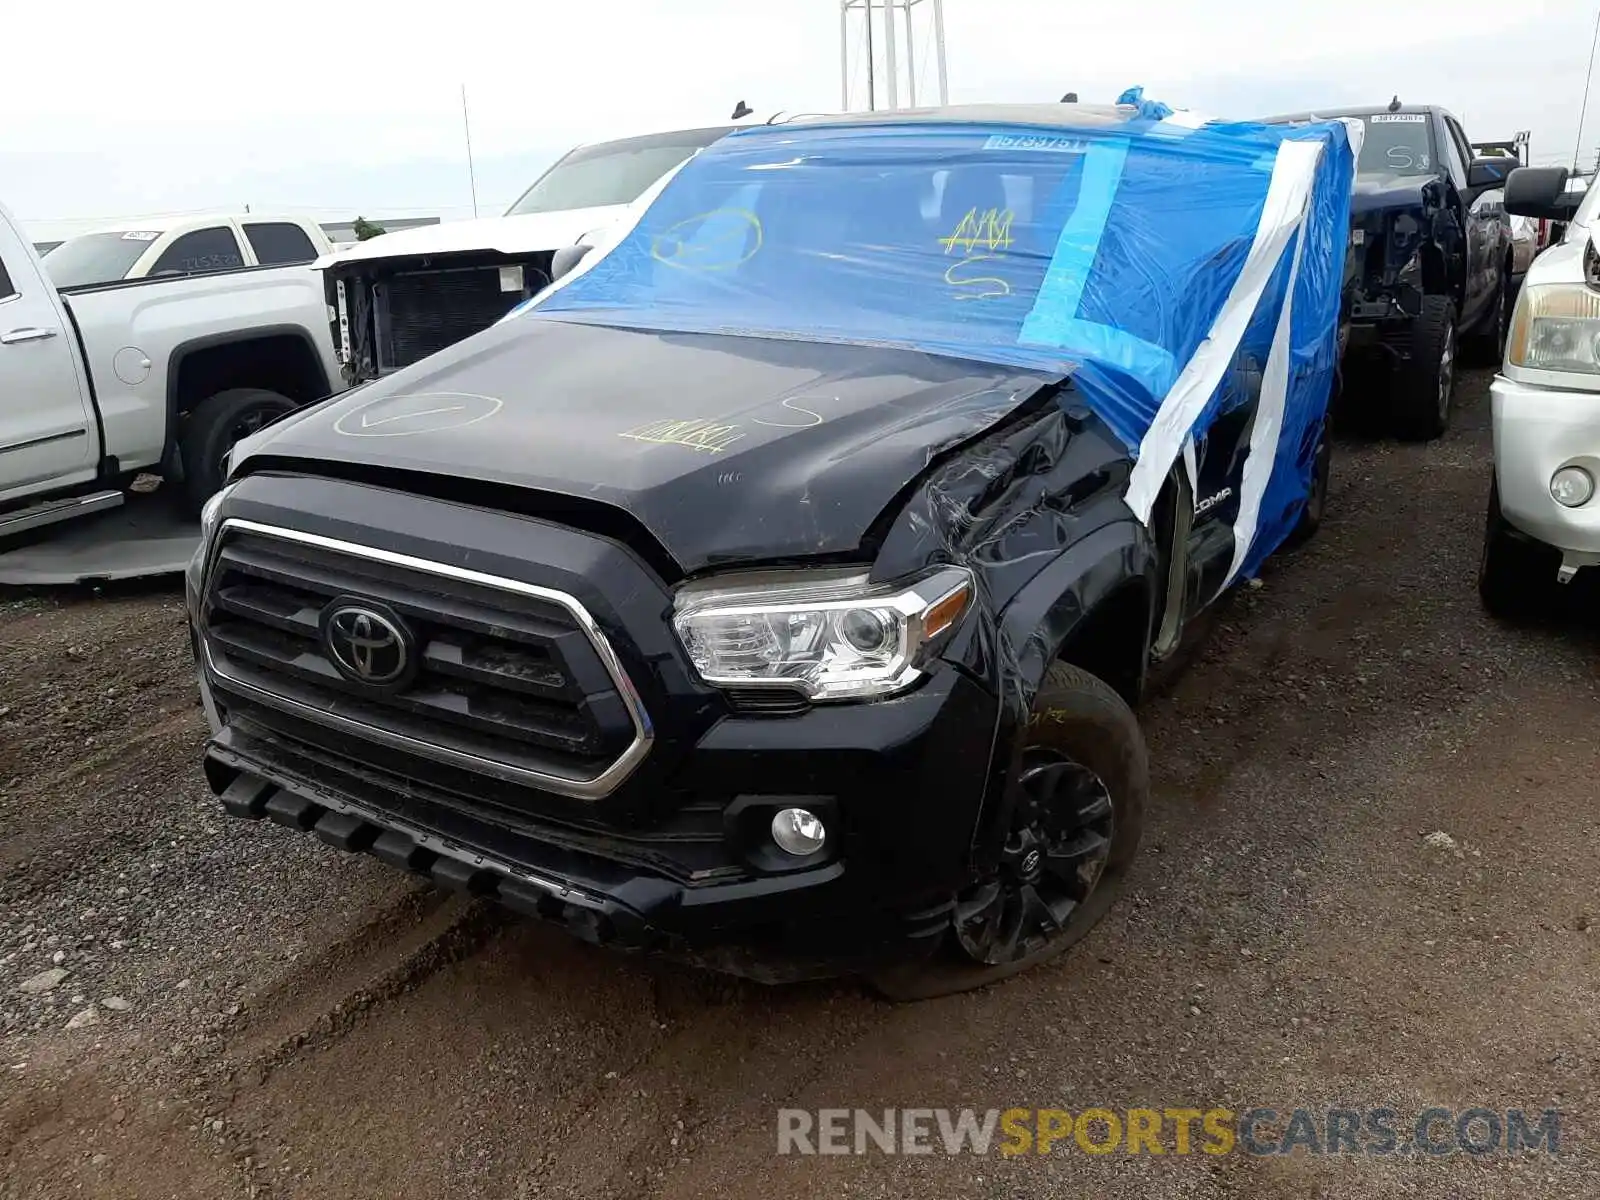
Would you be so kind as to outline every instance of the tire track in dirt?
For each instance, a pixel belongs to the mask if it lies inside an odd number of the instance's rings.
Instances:
[[[292,978],[275,989],[296,1015],[288,1023],[271,1012],[233,1054],[238,1083],[226,1106],[226,1121],[280,1195],[419,1194],[464,1189],[484,1195],[632,1196],[693,1150],[696,1141],[752,1103],[776,1102],[872,1027],[884,1009],[848,986],[803,988],[777,993],[663,964],[635,962],[577,943],[560,932],[513,919],[481,942],[466,940],[463,953],[435,953],[437,938],[372,982],[354,983],[360,973],[346,970],[309,1005],[296,1005]],[[320,1009],[313,1036],[282,1033]],[[327,1153],[330,1131],[339,1150]],[[813,1053],[796,1057],[796,1043]]]
[[[507,916],[493,907],[424,885],[400,896],[392,907],[378,911],[365,925],[342,938],[252,1001],[250,1020],[239,1027],[225,1053],[230,1072],[264,1085],[276,1071],[292,1067],[299,1056],[317,1054],[353,1032],[358,1024],[386,1019],[383,1007],[424,983],[429,977],[479,952],[503,925]]]
[[[198,711],[181,595],[175,596],[169,591],[136,595],[123,599],[96,599],[77,591],[55,601],[37,599],[9,606],[13,609],[0,630],[0,797],[45,769],[61,768],[175,712]]]
[[[10,830],[0,847],[0,904],[17,903],[54,885],[67,875],[81,874],[88,863],[132,853],[164,837],[162,811],[170,801],[170,793],[145,781],[160,780],[174,759],[196,755],[205,735],[198,714],[184,712],[144,728],[58,770],[47,759],[34,776],[0,790],[0,819]]]

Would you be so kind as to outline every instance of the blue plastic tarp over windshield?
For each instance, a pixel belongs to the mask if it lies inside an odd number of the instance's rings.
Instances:
[[[1165,471],[1182,445],[1243,396],[1236,379],[1266,370],[1276,340],[1285,344],[1272,445],[1262,445],[1260,511],[1237,566],[1249,570],[1282,539],[1307,490],[1312,452],[1331,384],[1353,160],[1344,125],[1334,122],[1291,127],[1213,123],[1195,127],[1159,118],[1171,110],[1144,105],[1123,119],[1072,127],[935,120],[798,124],[739,129],[685,163],[619,239],[526,306],[525,316],[640,328],[887,345],[1073,376],[1078,392],[1136,454],[1160,453]],[[1318,144],[1304,193],[1284,210],[1279,147],[1290,140]],[[1218,330],[1241,304],[1242,331],[1208,376]],[[1158,419],[1165,404],[1182,411],[1182,429]],[[1274,249],[1270,262],[1245,265],[1265,244]],[[1292,294],[1291,316],[1279,337],[1280,315]],[[1205,403],[1192,404],[1199,377]]]

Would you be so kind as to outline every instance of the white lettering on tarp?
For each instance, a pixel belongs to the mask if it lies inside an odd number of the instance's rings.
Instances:
[[[1035,134],[995,134],[986,139],[982,147],[987,150],[1000,149],[1085,154],[1089,148],[1089,143],[1081,139],[1057,135]]]

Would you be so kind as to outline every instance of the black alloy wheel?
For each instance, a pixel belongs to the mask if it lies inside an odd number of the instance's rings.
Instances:
[[[956,939],[962,950],[976,962],[988,965],[1008,964],[1040,948],[1067,928],[1074,911],[1090,898],[1109,860],[1116,818],[1108,788],[1096,773],[1051,747],[1029,746],[1025,751],[1012,830],[1003,848],[998,876],[958,903],[954,926]]]
[[[949,932],[936,953],[916,961],[884,965],[867,976],[876,991],[894,1001],[912,1001],[967,991],[1003,980],[1056,958],[1087,934],[1110,908],[1121,889],[1138,848],[1149,787],[1148,753],[1137,719],[1125,700],[1106,682],[1074,664],[1058,661],[1049,668],[1035,695],[1014,766],[1008,823],[996,864],[955,897]]]

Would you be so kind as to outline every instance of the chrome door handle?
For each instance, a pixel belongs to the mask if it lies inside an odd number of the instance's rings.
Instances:
[[[0,345],[9,345],[48,339],[57,336],[57,331],[53,329],[34,327],[22,327],[0,335]]]

